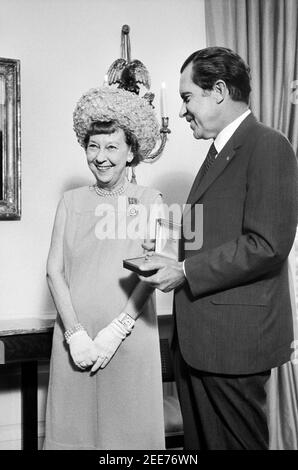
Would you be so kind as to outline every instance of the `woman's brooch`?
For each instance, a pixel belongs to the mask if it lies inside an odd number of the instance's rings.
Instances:
[[[131,216],[135,216],[138,214],[139,210],[139,200],[136,198],[132,197],[128,197],[128,205],[129,203],[128,211],[128,215]]]

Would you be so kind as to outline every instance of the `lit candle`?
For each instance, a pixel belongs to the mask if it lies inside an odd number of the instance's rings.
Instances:
[[[166,100],[166,86],[165,82],[162,82],[161,87],[161,96],[160,103],[161,113],[161,117],[168,117],[167,113]]]
[[[105,73],[103,86],[108,86],[108,75],[106,74]]]
[[[4,75],[2,76],[0,76],[0,104],[1,106],[5,104],[5,86]]]

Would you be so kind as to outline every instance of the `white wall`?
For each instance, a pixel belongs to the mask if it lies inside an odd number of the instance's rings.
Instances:
[[[142,60],[149,70],[152,81],[151,90],[156,93],[155,106],[159,110],[159,93],[161,81],[166,81],[171,134],[162,158],[153,165],[144,164],[136,170],[139,184],[151,185],[162,190],[167,201],[183,203],[208,145],[194,140],[187,124],[178,117],[180,102],[178,91],[179,70],[185,58],[194,50],[205,47],[205,17],[203,0],[0,0],[0,56],[21,59],[22,157],[22,221],[0,221],[0,317],[37,316],[54,313],[54,307],[47,288],[45,277],[45,266],[56,205],[63,191],[92,181],[85,163],[83,151],[76,141],[72,126],[72,113],[76,102],[85,90],[100,85],[111,62],[120,56],[120,32],[123,24],[129,24],[131,28],[132,57]],[[19,402],[19,392],[17,387],[8,393],[5,385],[0,396],[0,444],[2,431],[8,432],[7,447],[19,446],[17,434],[7,428],[6,424],[16,426],[20,409],[14,404]],[[169,305],[168,296],[166,300],[160,299],[161,310]]]

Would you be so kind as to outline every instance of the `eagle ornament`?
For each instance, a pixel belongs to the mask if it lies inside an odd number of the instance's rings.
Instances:
[[[110,67],[107,74],[108,76],[108,81],[109,85],[118,84],[118,88],[121,88],[139,95],[140,87],[138,84],[142,85],[148,90],[150,89],[150,78],[148,70],[142,62],[137,59],[131,60],[131,50],[129,34],[130,28],[128,25],[123,25],[121,33],[121,58],[115,60]],[[155,95],[151,92],[147,92],[143,97],[152,105],[153,100]]]

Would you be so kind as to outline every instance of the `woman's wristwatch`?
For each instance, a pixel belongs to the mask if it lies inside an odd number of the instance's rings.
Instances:
[[[123,326],[127,331],[129,334],[132,330],[134,326],[135,322],[135,321],[130,315],[124,312],[122,312],[117,318],[117,319]]]

